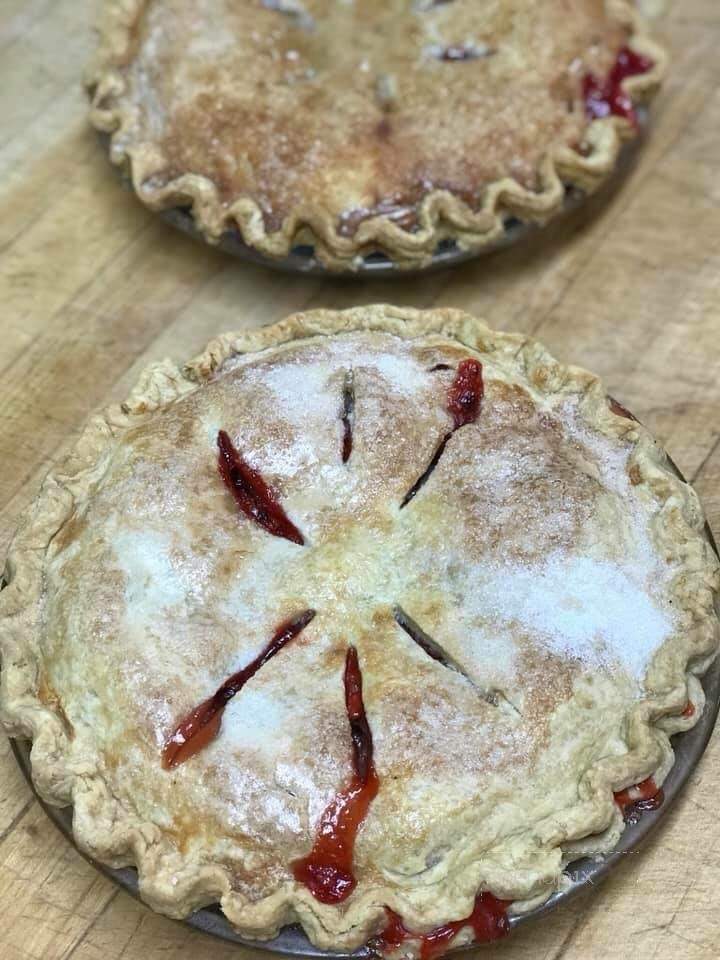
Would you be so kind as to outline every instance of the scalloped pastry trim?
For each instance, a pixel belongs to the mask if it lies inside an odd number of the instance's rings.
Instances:
[[[113,163],[125,169],[139,198],[154,212],[189,205],[197,228],[210,243],[218,243],[225,232],[237,229],[245,243],[272,259],[284,258],[299,241],[313,243],[318,260],[330,269],[345,270],[355,268],[364,251],[380,250],[388,254],[399,267],[416,268],[427,264],[440,241],[455,240],[461,250],[471,252],[487,247],[503,235],[508,216],[543,224],[561,211],[567,184],[590,192],[598,189],[614,169],[623,143],[635,134],[628,120],[615,116],[589,121],[585,136],[593,151],[586,157],[562,144],[546,156],[539,169],[541,189],[535,193],[508,176],[485,187],[481,209],[474,211],[464,200],[441,188],[427,192],[417,208],[419,228],[411,234],[382,214],[363,220],[352,238],[338,232],[337,217],[327,209],[298,207],[285,219],[280,230],[268,233],[260,206],[249,197],[239,197],[229,205],[222,202],[216,185],[209,178],[189,172],[161,184],[158,177],[167,169],[166,159],[157,144],[143,143],[127,146],[135,120],[135,108],[125,101],[126,82],[117,64],[130,54],[134,30],[142,16],[148,0],[109,0],[100,27],[101,44],[84,80],[91,95],[90,121],[98,130],[111,135],[110,156]],[[608,0],[609,15],[631,28],[630,47],[655,63],[648,73],[626,79],[622,85],[637,103],[647,102],[658,89],[666,72],[668,58],[664,49],[651,39],[638,13],[627,0]]]
[[[35,503],[30,507],[11,546],[6,567],[7,586],[0,595],[0,651],[4,663],[0,681],[0,716],[10,735],[32,738],[33,777],[40,793],[50,804],[74,804],[74,833],[78,847],[108,866],[136,865],[143,899],[158,911],[177,918],[217,901],[230,921],[247,938],[270,939],[287,923],[300,922],[316,947],[354,949],[384,926],[386,905],[402,916],[412,930],[427,930],[438,920],[469,914],[478,889],[488,889],[499,898],[512,901],[511,914],[527,911],[562,887],[564,866],[580,855],[600,855],[612,849],[624,827],[612,793],[653,775],[659,786],[674,763],[670,734],[695,725],[704,699],[698,678],[718,652],[720,629],[715,603],[720,584],[720,566],[704,534],[704,518],[696,493],[673,473],[661,448],[643,426],[611,411],[601,380],[581,368],[559,364],[540,344],[525,336],[496,332],[466,313],[450,309],[427,312],[388,306],[367,306],[340,312],[320,310],[296,314],[270,327],[219,336],[182,370],[170,361],[153,364],[143,373],[127,401],[90,420],[70,457],[48,476]],[[533,833],[533,863],[514,870],[499,866],[489,850],[475,850],[470,840],[435,867],[419,893],[366,883],[341,910],[315,901],[309,891],[289,879],[263,900],[251,902],[233,889],[226,868],[183,853],[155,826],[143,821],[114,796],[96,758],[70,761],[68,732],[58,707],[38,696],[41,655],[38,643],[45,555],[52,540],[102,476],[115,437],[218,374],[238,356],[311,338],[359,330],[388,332],[407,339],[419,337],[457,340],[510,375],[525,378],[532,394],[578,396],[586,422],[606,436],[634,444],[632,462],[637,477],[660,506],[653,528],[659,545],[682,569],[673,582],[674,599],[687,618],[688,629],[657,653],[645,678],[650,694],[626,716],[627,754],[605,758],[589,768],[579,780],[577,805],[538,822]],[[452,875],[453,898],[448,907],[438,888]],[[678,717],[689,698],[697,707],[692,717]]]

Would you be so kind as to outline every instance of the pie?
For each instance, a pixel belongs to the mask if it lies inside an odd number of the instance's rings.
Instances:
[[[246,243],[270,258],[284,258],[294,246],[310,244],[327,268],[352,270],[367,253],[382,251],[400,266],[422,266],[444,240],[471,252],[498,240],[510,218],[544,222],[560,211],[568,184],[592,191],[614,170],[621,142],[637,134],[636,106],[656,91],[665,69],[666,53],[648,36],[633,3],[622,0],[362,0],[107,0],[100,49],[88,73],[92,124],[111,135],[111,159],[127,170],[138,195],[151,209],[191,208],[196,226],[212,243],[234,229]]]
[[[374,307],[297,314],[274,326],[220,337],[183,369],[167,360],[150,366],[127,402],[93,418],[67,462],[50,474],[10,549],[1,603],[2,713],[9,734],[31,738],[34,781],[48,802],[74,805],[74,833],[79,847],[106,865],[137,865],[142,896],[154,909],[178,918],[215,901],[244,937],[262,939],[297,921],[317,947],[347,950],[371,941],[378,951],[430,958],[452,945],[504,935],[511,918],[562,888],[566,863],[613,848],[628,817],[662,801],[661,784],[673,762],[670,735],[694,725],[705,703],[699,678],[717,651],[720,627],[713,605],[719,574],[695,492],[676,476],[658,444],[593,374],[558,363],[527,337],[494,332],[465,313]]]

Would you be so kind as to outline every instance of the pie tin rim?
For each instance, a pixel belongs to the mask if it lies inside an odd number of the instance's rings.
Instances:
[[[243,241],[237,229],[225,231],[217,242],[211,243],[197,227],[190,208],[174,207],[157,211],[159,218],[197,242],[221,251],[240,261],[268,268],[281,273],[333,279],[387,279],[415,277],[443,270],[502,251],[539,234],[543,229],[564,219],[586,207],[595,196],[608,203],[634,167],[649,126],[649,112],[646,106],[639,104],[636,108],[637,132],[633,139],[622,142],[614,169],[594,193],[567,184],[562,209],[545,223],[524,221],[512,216],[507,217],[503,233],[490,243],[473,250],[462,250],[452,238],[441,240],[428,263],[417,266],[401,266],[384,253],[374,252],[359,254],[353,266],[338,269],[325,266],[314,256],[312,244],[297,244],[286,256],[276,258],[266,255]],[[120,167],[116,167],[119,178],[128,189],[132,189],[126,172]],[[109,134],[98,131],[98,137],[108,151],[111,139]]]
[[[710,740],[720,709],[720,657],[716,657],[701,679],[706,701],[701,717],[691,729],[674,735],[675,760],[663,784],[664,801],[658,809],[641,812],[636,822],[628,821],[618,843],[609,854],[598,858],[583,858],[567,865],[564,872],[567,883],[540,905],[524,913],[508,917],[511,930],[542,916],[588,889],[593,887],[617,866],[628,853],[635,851],[668,813],[701,759]],[[195,929],[246,948],[302,958],[349,960],[367,960],[377,954],[365,945],[353,951],[332,951],[314,947],[298,924],[284,927],[275,938],[263,941],[243,938],[230,924],[216,904],[199,910],[181,921]],[[89,863],[131,895],[140,900],[137,872],[134,867],[112,868],[99,862],[79,849],[72,833],[72,807],[58,807],[47,803],[38,795],[32,779],[30,755],[31,741],[10,738],[11,747],[18,764],[43,810],[60,831]],[[708,541],[720,560],[720,553],[710,528],[706,523],[705,532]],[[474,942],[449,949],[447,953],[455,953],[483,946]],[[670,459],[671,466],[680,478],[685,479]]]

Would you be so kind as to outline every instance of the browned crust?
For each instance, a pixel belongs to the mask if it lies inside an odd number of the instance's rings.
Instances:
[[[591,192],[597,189],[614,170],[622,144],[636,134],[629,121],[615,116],[589,122],[584,139],[591,148],[587,157],[563,144],[545,156],[538,171],[539,189],[531,191],[509,176],[490,184],[483,192],[482,208],[473,210],[463,197],[445,189],[434,189],[424,195],[417,208],[418,229],[410,232],[384,214],[365,218],[350,237],[341,232],[336,212],[318,205],[309,208],[298,205],[276,230],[269,229],[259,203],[249,197],[239,197],[230,203],[223,203],[218,185],[203,175],[184,173],[167,176],[171,166],[158,144],[123,145],[134,117],[125,97],[125,80],[119,67],[131,57],[136,29],[149,0],[108,0],[100,30],[101,45],[85,80],[92,98],[90,121],[98,130],[111,134],[110,160],[127,171],[137,195],[149,208],[158,211],[190,205],[196,227],[210,243],[217,243],[225,232],[238,228],[244,242],[272,259],[284,258],[297,243],[313,243],[317,257],[329,270],[356,270],[363,255],[376,249],[387,253],[400,268],[418,268],[428,263],[441,240],[453,239],[463,251],[478,251],[495,243],[504,233],[507,217],[545,223],[562,210],[566,184]],[[667,69],[667,53],[651,39],[636,10],[628,0],[606,0],[610,16],[629,29],[631,47],[652,60],[655,66],[648,73],[625,80],[624,87],[638,103],[646,102],[657,90]]]
[[[687,629],[673,637],[655,658],[646,679],[647,698],[633,706],[625,721],[626,754],[603,758],[579,777],[577,803],[560,817],[541,819],[534,834],[540,865],[529,888],[526,869],[514,876],[494,874],[492,861],[472,853],[472,838],[463,838],[463,856],[451,861],[452,869],[477,886],[478,878],[521,911],[544,899],[562,884],[562,865],[582,854],[608,852],[623,826],[611,793],[653,774],[660,784],[674,761],[669,734],[695,725],[703,707],[703,694],[699,678],[717,653],[720,631],[715,605],[719,584],[718,563],[704,535],[704,517],[695,492],[673,473],[661,448],[641,425],[612,410],[601,381],[586,371],[558,363],[539,344],[523,336],[493,332],[477,319],[456,310],[421,311],[375,305],[342,312],[322,311],[296,314],[273,326],[219,337],[182,370],[168,360],[147,368],[127,402],[92,419],[70,457],[47,477],[38,500],[29,508],[11,547],[6,568],[7,587],[0,596],[0,650],[3,660],[0,715],[9,733],[33,738],[33,774],[38,789],[50,803],[75,805],[74,830],[78,845],[109,865],[137,864],[143,896],[154,908],[177,918],[219,899],[226,915],[247,937],[270,938],[285,924],[298,920],[318,947],[356,948],[383,923],[383,903],[403,909],[391,888],[359,890],[344,910],[322,905],[297,884],[282,883],[272,895],[250,902],[235,891],[227,867],[178,848],[173,838],[120,803],[94,756],[80,767],[68,764],[69,734],[54,700],[42,687],[41,614],[46,555],[53,538],[66,527],[105,469],[116,438],[217,374],[233,357],[309,337],[318,337],[356,330],[383,331],[407,338],[431,336],[454,340],[492,361],[512,379],[521,378],[536,395],[576,397],[591,428],[632,446],[631,462],[637,479],[659,506],[653,528],[658,546],[681,570],[673,582],[673,601],[684,615]],[[451,897],[448,916],[466,916],[473,900],[470,893]],[[678,717],[689,697],[697,708],[692,718]],[[407,916],[412,925],[423,924],[422,916]]]

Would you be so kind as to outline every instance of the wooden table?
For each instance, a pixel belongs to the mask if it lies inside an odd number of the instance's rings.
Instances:
[[[522,246],[447,273],[395,282],[345,282],[287,277],[239,264],[170,230],[121,189],[87,124],[78,75],[92,48],[92,0],[2,0],[0,12],[0,522],[0,552],[6,547],[21,509],[30,501],[50,464],[69,445],[91,409],[124,395],[140,369],[152,358],[189,356],[221,330],[264,324],[312,305],[337,307],[379,300],[422,306],[445,303],[482,314],[493,326],[535,333],[560,357],[604,374],[609,389],[656,432],[703,497],[710,521],[720,531],[720,10],[717,0],[682,0],[661,27],[675,54],[674,71],[654,111],[655,125],[640,162],[621,192]],[[600,888],[481,955],[508,960],[716,960],[720,953],[720,744],[716,737],[687,790],[657,835]],[[152,914],[89,867],[46,819],[20,775],[5,741],[0,739],[0,959],[5,960],[228,960],[250,954]]]

